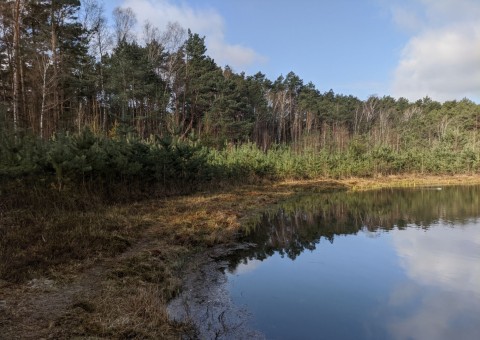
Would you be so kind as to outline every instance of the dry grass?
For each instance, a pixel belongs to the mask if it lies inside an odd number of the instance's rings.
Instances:
[[[371,178],[356,178],[348,179],[341,181],[352,190],[366,190],[393,187],[410,187],[433,186],[458,185],[467,185],[480,184],[480,175],[460,175],[444,176],[422,175],[417,174],[415,175],[405,175],[387,176]]]
[[[50,334],[56,338],[86,337],[91,336],[106,338],[143,339],[173,339],[178,338],[180,333],[193,335],[195,331],[191,325],[172,322],[168,318],[166,311],[166,305],[165,290],[170,290],[171,282],[167,282],[154,280],[150,282],[139,279],[136,272],[132,277],[124,276],[120,279],[113,278],[103,281],[97,295],[92,299],[80,298],[70,305],[68,311],[55,322],[55,326]],[[155,271],[148,273],[150,277]],[[178,290],[178,285],[176,281],[175,286]]]
[[[322,192],[334,190],[363,190],[371,188],[480,183],[480,176],[464,176],[446,177],[394,176],[368,179],[289,181],[267,185],[252,185],[201,192],[193,195],[145,200],[136,203],[111,205],[94,202],[36,209],[32,204],[15,209],[7,206],[0,213],[0,319],[0,333],[10,337],[35,338],[51,336],[57,338],[87,337],[110,338],[179,338],[181,334],[196,335],[191,325],[179,324],[169,321],[166,314],[166,303],[180,290],[182,270],[190,258],[207,247],[234,242],[242,225],[269,206],[301,192]],[[33,279],[52,281],[51,287],[31,289]]]

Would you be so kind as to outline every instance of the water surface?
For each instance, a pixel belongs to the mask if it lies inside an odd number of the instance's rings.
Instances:
[[[254,247],[238,251],[229,259],[225,285],[232,302],[250,313],[248,327],[260,331],[267,339],[477,339],[480,332],[480,187],[462,187],[384,190],[359,193],[344,192],[304,196],[285,203],[277,209],[267,212],[248,230],[245,241],[256,243]]]

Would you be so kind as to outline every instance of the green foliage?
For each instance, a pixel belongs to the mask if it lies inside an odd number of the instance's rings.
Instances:
[[[286,145],[276,145],[264,152],[253,143],[247,143],[236,145],[228,144],[222,149],[209,148],[192,141],[182,141],[169,137],[152,137],[145,141],[129,134],[108,138],[86,129],[77,134],[58,134],[49,140],[43,140],[27,135],[22,137],[10,135],[4,130],[0,131],[0,183],[5,184],[14,181],[63,190],[75,190],[79,187],[108,194],[120,187],[131,191],[150,192],[157,190],[181,192],[194,190],[200,186],[220,181],[233,182],[255,182],[260,180],[301,179],[324,177],[337,178],[355,176],[368,176],[411,173],[450,174],[463,173],[478,173],[480,169],[480,152],[476,144],[460,143],[460,150],[448,138],[431,148],[418,146],[408,149],[395,149],[388,145],[370,146],[368,138],[352,139],[344,150],[338,149],[333,150],[309,148],[296,150]]]
[[[122,40],[114,50],[111,56],[104,58],[105,66],[105,84],[111,106],[111,110],[119,114],[119,118],[122,123],[127,123],[134,125],[136,120],[143,119],[146,103],[151,99],[163,107],[165,104],[162,95],[165,85],[158,75],[154,72],[156,66],[148,59],[148,47],[144,47],[140,46],[136,43],[130,43]]]
[[[152,139],[152,141],[144,141],[134,137],[111,139],[92,133],[88,128],[77,134],[58,134],[50,140],[46,141],[31,137],[15,138],[2,135],[0,141],[0,179],[4,182],[14,179],[25,179],[33,176],[37,185],[52,186],[59,190],[70,189],[82,186],[94,190],[104,189],[108,192],[118,186],[133,186],[141,190],[158,189],[179,189],[185,187],[188,191],[196,185],[212,179],[212,171],[209,163],[207,150],[188,142],[181,142],[170,139]]]

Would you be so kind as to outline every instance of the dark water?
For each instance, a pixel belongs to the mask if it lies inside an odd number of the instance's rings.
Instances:
[[[251,314],[249,327],[260,331],[269,339],[480,339],[480,187],[446,187],[436,188],[391,190],[357,193],[340,193],[306,196],[286,203],[277,210],[264,214],[244,239],[257,244],[253,248],[237,252],[230,260],[227,272],[227,288],[234,303],[243,307]]]

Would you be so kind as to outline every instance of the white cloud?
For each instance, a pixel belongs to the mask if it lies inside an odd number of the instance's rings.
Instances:
[[[393,94],[415,100],[427,95],[439,101],[467,98],[480,101],[480,20],[480,2],[471,0],[414,0],[417,6],[408,7],[392,6],[392,14],[395,22],[404,29],[415,32],[404,48],[399,62],[395,71],[392,87]],[[413,10],[419,6],[422,10]]]
[[[194,32],[206,37],[207,54],[211,56],[219,65],[230,65],[236,70],[243,70],[253,64],[264,62],[266,59],[249,47],[227,43],[225,37],[225,24],[223,19],[219,13],[212,9],[203,9],[193,8],[184,3],[178,5],[168,0],[124,0],[121,7],[130,7],[135,13],[139,22],[142,24],[147,21],[159,28],[164,29],[168,22],[177,22],[185,28],[189,28]]]

